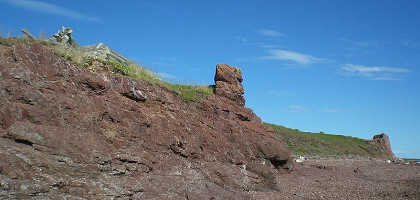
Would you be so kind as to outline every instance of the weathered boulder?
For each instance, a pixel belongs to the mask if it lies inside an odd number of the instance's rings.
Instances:
[[[236,67],[232,67],[226,64],[218,64],[216,67],[216,73],[214,79],[216,85],[216,89],[215,91],[216,95],[228,98],[229,99],[236,102],[238,105],[243,106],[245,105],[245,98],[243,97],[244,91],[244,89],[241,82],[243,81],[242,77],[242,73],[240,69]]]
[[[374,143],[376,143],[380,145],[385,151],[387,155],[391,158],[395,158],[395,156],[392,151],[391,148],[389,137],[384,133],[380,133],[382,134],[375,135],[371,141],[369,142]]]
[[[73,31],[70,27],[66,27],[62,26],[62,30],[58,30],[58,32],[57,33],[53,35],[57,43],[71,46],[76,48],[80,46],[78,44],[76,41],[72,36]]]

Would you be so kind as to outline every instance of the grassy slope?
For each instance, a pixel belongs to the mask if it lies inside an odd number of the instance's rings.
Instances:
[[[282,126],[278,126],[273,124],[265,123],[265,125],[272,127],[274,130],[276,135],[283,143],[287,147],[291,150],[293,156],[330,156],[337,157],[350,156],[356,156],[383,157],[384,153],[378,145],[369,143],[367,140],[347,136],[326,134],[322,133],[316,133],[302,132],[298,130],[287,128]]]
[[[191,101],[198,101],[202,100],[202,96],[214,94],[214,86],[201,86],[189,85],[175,84],[164,81],[156,75],[157,74],[145,69],[141,66],[133,62],[127,65],[122,64],[114,61],[108,61],[97,59],[87,56],[82,52],[76,49],[72,48],[67,48],[59,46],[50,45],[48,41],[43,39],[39,39],[34,41],[50,48],[55,52],[55,54],[63,57],[73,62],[79,66],[90,69],[91,71],[95,71],[90,67],[93,61],[97,61],[109,65],[113,68],[112,73],[118,74],[132,78],[138,80],[142,80],[150,83],[157,84],[161,86],[166,87],[174,91],[178,94],[181,99]],[[0,44],[7,46],[13,46],[14,44],[25,43],[31,42],[25,37],[13,38],[5,38],[0,35]]]

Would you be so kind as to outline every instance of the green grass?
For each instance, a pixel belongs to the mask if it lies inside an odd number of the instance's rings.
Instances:
[[[159,77],[157,73],[154,73],[150,70],[148,70],[134,62],[130,62],[129,64],[123,64],[115,61],[96,59],[87,55],[81,51],[77,49],[71,47],[67,47],[58,45],[50,45],[48,41],[44,39],[39,39],[34,42],[36,42],[43,45],[53,49],[54,53],[59,56],[66,58],[68,60],[73,62],[79,66],[94,71],[94,69],[90,68],[95,60],[104,64],[112,67],[111,73],[118,74],[129,77],[133,79],[140,80],[166,87],[174,91],[181,99],[191,101],[201,101],[205,95],[214,94],[214,88],[210,86],[198,86],[192,85],[174,84],[164,81]],[[0,36],[0,44],[2,44],[9,47],[19,43],[28,43],[29,41],[26,37],[14,38],[4,38]]]
[[[53,46],[54,52],[58,55],[64,57],[69,60],[77,64],[82,67],[89,68],[94,60],[101,62],[112,67],[112,73],[121,75],[129,77],[136,80],[142,80],[151,83],[166,87],[174,91],[178,94],[181,99],[191,101],[198,101],[202,100],[204,95],[214,94],[214,89],[210,86],[198,86],[190,85],[174,84],[164,81],[155,73],[150,70],[148,70],[134,62],[130,62],[129,64],[123,64],[116,61],[97,59],[87,56],[82,52],[72,48],[65,48],[61,46]]]
[[[293,156],[334,156],[332,157],[341,156],[362,156],[377,157],[385,154],[385,152],[376,144],[372,144],[365,140],[353,137],[337,135],[326,134],[322,132],[318,133],[302,132],[301,131],[271,124],[267,123],[264,124],[273,128],[276,136],[283,142],[284,146],[289,148]]]
[[[100,60],[105,64],[107,64],[113,67],[113,73],[117,73],[137,80],[143,80],[147,82],[157,84],[168,88],[174,91],[178,94],[180,98],[184,100],[197,101],[201,100],[201,96],[206,95],[213,94],[213,88],[209,86],[198,86],[190,85],[174,84],[164,81],[160,78],[156,74],[149,70],[147,70],[137,64],[133,63],[126,65],[113,61],[108,61]]]
[[[23,43],[28,43],[28,39],[26,37],[10,38],[3,38],[1,35],[0,38],[0,44],[10,47],[16,44]]]
[[[214,89],[210,86],[199,86],[187,85],[173,84],[166,82],[164,82],[164,85],[177,92],[181,99],[193,101],[197,101],[201,100],[201,98],[200,94],[205,95],[209,95],[214,93],[213,90]]]

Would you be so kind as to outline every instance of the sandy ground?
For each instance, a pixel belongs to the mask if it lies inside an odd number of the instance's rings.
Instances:
[[[255,193],[253,194],[256,199],[420,199],[420,165],[407,165],[403,163],[387,163],[383,160],[355,160],[318,159],[314,160],[308,160],[301,163],[295,163],[295,168],[292,172],[280,175],[278,178],[280,192],[266,193]]]

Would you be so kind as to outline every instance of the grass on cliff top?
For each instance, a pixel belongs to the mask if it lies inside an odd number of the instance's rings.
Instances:
[[[63,57],[75,63],[80,66],[85,68],[89,68],[95,60],[103,63],[108,65],[112,67],[112,73],[116,74],[120,74],[137,80],[142,80],[150,83],[157,84],[161,86],[166,87],[174,91],[178,94],[180,98],[184,100],[195,101],[200,101],[203,95],[208,95],[214,93],[214,88],[210,86],[198,86],[192,85],[174,84],[167,82],[163,80],[156,74],[133,62],[127,65],[125,65],[115,61],[110,61],[98,59],[85,55],[84,53],[76,49],[69,47],[58,46],[50,45],[48,41],[44,39],[40,39],[33,41],[46,46],[52,48],[55,54]],[[25,37],[11,38],[9,37],[5,38],[0,35],[0,44],[10,47],[16,44],[22,43],[26,43],[31,42]]]
[[[289,149],[293,156],[310,156],[335,157],[360,156],[376,157],[384,155],[384,151],[376,144],[372,144],[365,140],[353,137],[338,135],[325,134],[322,132],[318,133],[302,132],[298,130],[272,124],[264,123],[264,124],[273,128],[275,132],[276,137],[280,139],[285,147]]]
[[[10,47],[14,45],[15,44],[24,43],[28,43],[29,41],[26,37],[10,38],[5,38],[0,35],[0,44]]]
[[[128,65],[124,64],[114,61],[107,60],[97,59],[87,56],[82,52],[76,49],[72,48],[66,48],[59,46],[52,46],[56,54],[65,58],[72,61],[80,66],[87,68],[92,65],[92,62],[96,60],[112,67],[112,73],[121,75],[129,77],[133,79],[140,80],[166,87],[174,91],[178,94],[181,99],[186,100],[193,101],[197,101],[201,100],[203,95],[214,94],[212,86],[197,86],[191,85],[173,84],[165,81],[161,79],[158,75],[134,62],[130,62]]]
[[[201,99],[201,94],[205,95],[214,94],[212,86],[199,86],[189,85],[175,84],[164,81],[155,73],[149,70],[147,70],[137,64],[133,63],[128,65],[124,65],[120,63],[112,61],[101,61],[101,62],[111,65],[113,68],[113,72],[116,73],[121,74],[128,77],[139,80],[143,80],[147,82],[157,84],[169,88],[174,91],[178,93],[179,97],[184,100],[197,101]]]

